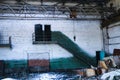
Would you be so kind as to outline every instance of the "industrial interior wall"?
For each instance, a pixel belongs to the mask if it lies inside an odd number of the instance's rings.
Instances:
[[[108,45],[109,49],[109,53],[112,54],[115,48],[116,49],[120,49],[120,22],[119,22],[112,24],[108,26],[108,30],[109,42],[109,47]]]
[[[32,44],[32,35],[34,32],[35,23],[36,24],[42,24],[43,26],[46,24],[50,24],[51,26],[51,30],[54,31],[59,31],[61,32],[68,37],[82,49],[91,56],[95,56],[97,50],[102,50],[103,46],[102,35],[100,27],[100,21],[98,20],[0,20],[0,36],[11,36],[12,46],[12,48],[6,47],[0,47],[0,61],[1,59],[6,60],[19,60],[28,59],[28,54],[33,53],[49,53],[49,57],[52,59],[59,58],[68,58],[73,56],[72,54],[60,46],[56,44]],[[75,42],[74,40],[74,35],[76,38]],[[114,34],[116,34],[115,32]],[[43,57],[44,59],[44,56]]]

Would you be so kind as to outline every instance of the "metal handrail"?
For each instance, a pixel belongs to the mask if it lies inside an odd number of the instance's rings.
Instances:
[[[46,39],[45,34],[42,35],[43,37],[42,36],[43,40],[41,41],[37,41],[35,40],[35,36],[41,36],[39,35],[35,35],[35,33],[32,33],[32,40],[33,44],[53,44],[51,43],[56,44],[57,42],[58,41],[54,41],[53,42],[52,37],[50,41],[46,41]],[[48,36],[48,35],[47,34],[47,36]]]
[[[36,41],[35,38],[35,36],[44,36],[42,37],[44,42],[45,40],[46,42],[47,37],[46,39],[44,32],[42,35],[35,35],[35,33],[33,33],[32,36],[32,40],[35,41]],[[48,34],[47,36],[49,36]],[[51,39],[51,41],[52,41],[52,40]]]

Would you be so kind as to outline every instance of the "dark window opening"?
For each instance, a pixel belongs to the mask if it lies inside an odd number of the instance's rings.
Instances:
[[[51,41],[51,26],[49,25],[44,25],[44,37],[45,41]]]
[[[35,41],[43,41],[43,34],[42,25],[40,24],[36,24],[35,27]]]
[[[44,25],[44,30],[43,32],[43,28],[41,24],[36,24],[35,27],[35,41],[51,41],[51,25]]]

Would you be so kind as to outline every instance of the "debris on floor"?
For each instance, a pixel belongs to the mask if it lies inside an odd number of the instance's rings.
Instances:
[[[120,69],[106,73],[104,73],[101,77],[102,80],[107,80],[105,79],[114,80],[114,77],[119,76],[120,77]],[[119,78],[119,79],[120,79],[120,78]]]
[[[103,58],[103,54],[102,57],[102,59],[99,58],[98,62],[96,63],[98,63],[97,67],[93,67],[86,69],[82,70],[78,70],[76,71],[80,76],[81,74],[81,79],[79,80],[120,80],[120,49],[115,49],[113,53],[113,55],[109,56]]]

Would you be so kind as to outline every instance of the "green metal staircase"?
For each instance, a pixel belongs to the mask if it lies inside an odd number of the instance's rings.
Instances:
[[[69,69],[82,68],[91,67],[89,66],[94,65],[94,67],[96,63],[95,62],[95,58],[93,57],[91,57],[84,51],[75,43],[65,35],[62,33],[58,31],[54,31],[56,32],[52,32],[52,41],[57,41],[58,46],[59,45],[68,51],[75,56],[72,58],[68,58],[54,59],[50,61],[51,63],[51,69]]]

